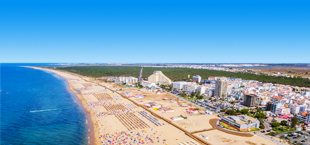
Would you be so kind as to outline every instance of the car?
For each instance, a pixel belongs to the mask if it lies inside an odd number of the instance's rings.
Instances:
[[[265,133],[265,131],[261,131],[261,133]]]
[[[270,130],[267,130],[267,132],[270,132]]]
[[[285,137],[285,139],[288,139],[288,137]]]
[[[300,141],[303,142],[305,142],[305,140]]]
[[[293,139],[297,139],[297,137],[293,137]]]

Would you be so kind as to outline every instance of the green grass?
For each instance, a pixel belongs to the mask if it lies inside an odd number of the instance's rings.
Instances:
[[[231,130],[238,131],[238,130],[222,122],[220,122],[220,125],[225,126],[223,127]]]
[[[294,131],[297,129],[295,128],[291,128],[291,126],[288,130],[286,127],[287,126],[278,126],[280,127],[275,127],[271,129],[277,132],[277,134],[290,131]]]
[[[201,75],[202,79],[206,79],[210,76],[220,76],[229,77],[240,78],[248,80],[255,80],[266,83],[275,83],[304,87],[310,87],[310,80],[301,78],[288,78],[271,76],[263,75],[258,75],[247,73],[237,73],[221,71],[201,69],[177,68],[165,68],[145,67],[143,70],[143,78],[146,78],[152,74],[155,70],[161,71],[169,78],[173,81],[183,81],[181,80],[189,81],[193,75]],[[139,66],[81,66],[77,67],[58,67],[55,69],[63,70],[75,73],[82,75],[91,77],[116,76],[129,76],[138,77],[141,69]],[[190,75],[190,78],[187,76]]]
[[[253,128],[249,131],[256,131],[260,130],[260,128]]]

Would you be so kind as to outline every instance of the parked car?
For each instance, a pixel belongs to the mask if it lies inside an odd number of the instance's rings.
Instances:
[[[261,133],[265,133],[265,131],[261,131]]]
[[[267,132],[270,132],[270,130],[267,130]]]
[[[300,141],[303,142],[305,142],[305,140]]]

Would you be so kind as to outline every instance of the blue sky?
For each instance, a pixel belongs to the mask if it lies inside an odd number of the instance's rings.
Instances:
[[[44,63],[48,62],[71,63],[77,62],[92,63],[212,63],[310,63],[310,1],[259,0],[231,1],[218,0],[206,1],[166,1],[157,0],[143,1],[78,1],[52,0],[28,1],[2,0],[0,4],[0,62],[33,62]]]

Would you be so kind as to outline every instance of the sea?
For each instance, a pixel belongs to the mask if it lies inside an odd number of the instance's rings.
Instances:
[[[52,66],[56,64],[6,64],[2,63],[0,66],[0,83],[1,115],[0,113],[1,121],[1,134],[0,132],[1,139],[0,144],[3,145],[60,145],[84,145],[88,144],[88,131],[86,116],[80,103],[76,98],[74,94],[70,91],[66,80],[50,72],[24,67],[22,66]]]

